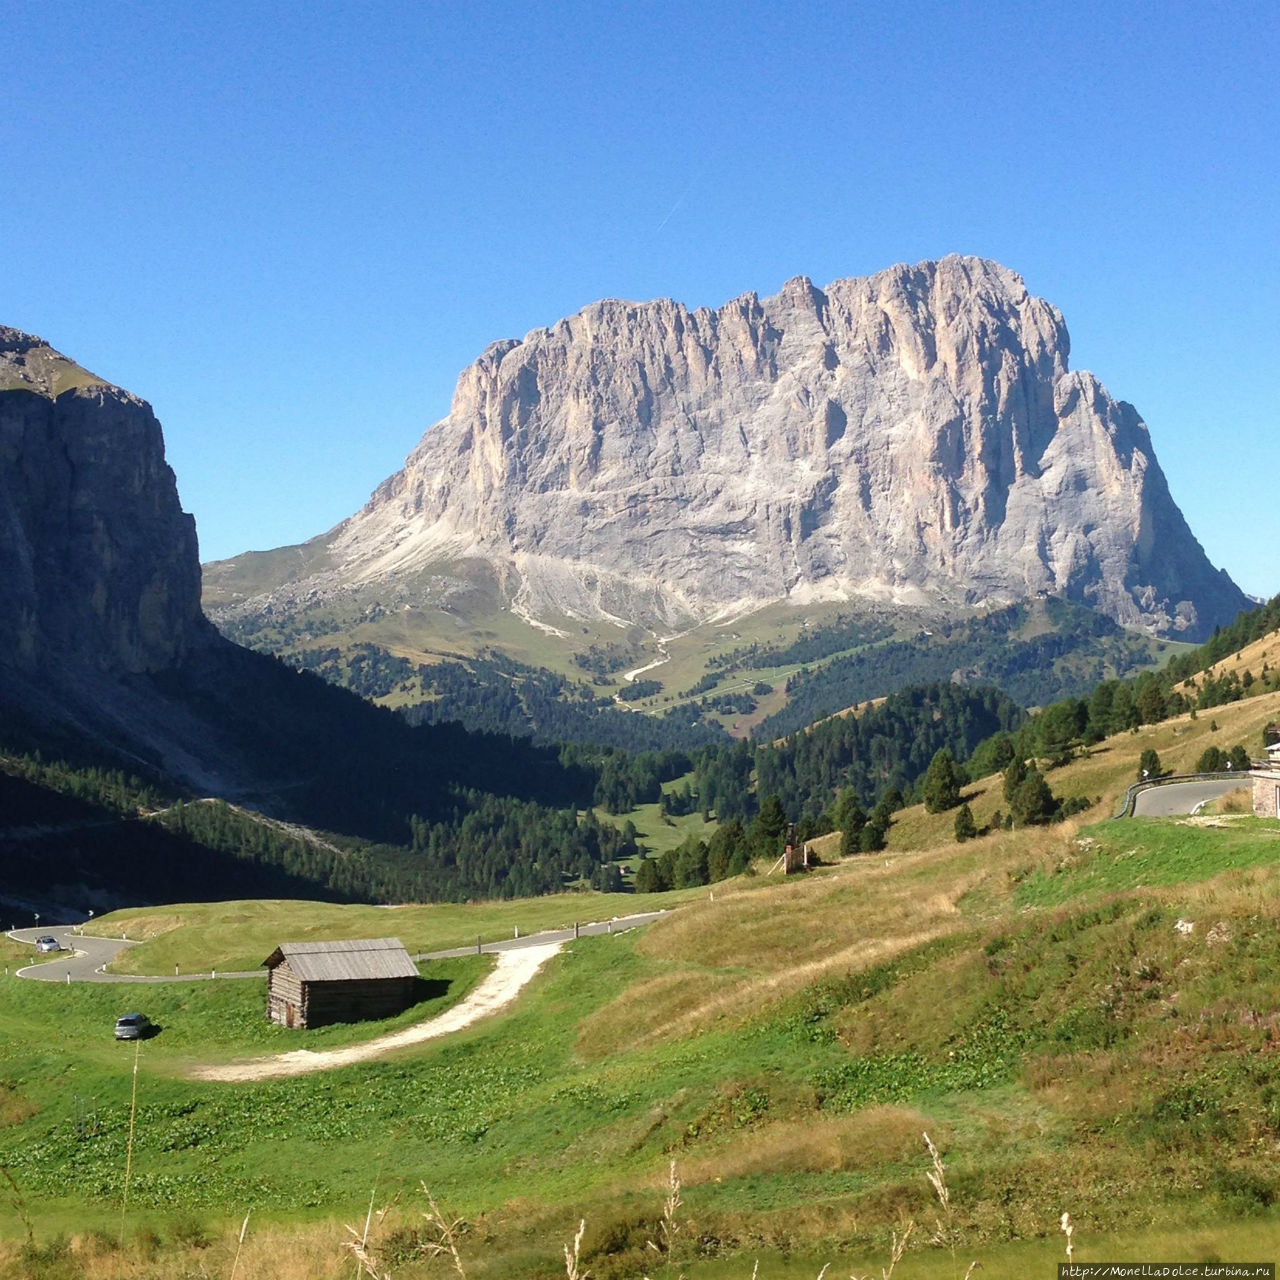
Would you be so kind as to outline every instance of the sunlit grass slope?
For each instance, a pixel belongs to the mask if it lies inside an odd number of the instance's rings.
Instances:
[[[258,967],[281,942],[396,936],[412,953],[441,951],[472,944],[512,938],[518,929],[521,936],[634,913],[670,908],[707,893],[703,888],[648,895],[630,895],[575,892],[536,898],[459,904],[345,905],[296,900],[252,900],[127,909],[105,915],[93,923],[90,932],[144,941],[114,962],[111,968],[122,973],[169,975],[177,965],[182,972],[245,971]]]
[[[788,1276],[876,1272],[904,1218],[920,1223],[897,1278],[960,1276],[973,1256],[992,1274],[1030,1274],[1062,1258],[1057,1218],[1067,1208],[1077,1225],[1078,1259],[1274,1258],[1280,1197],[1280,826],[1252,818],[1072,823],[954,843],[951,816],[903,812],[884,851],[787,881],[755,874],[685,894],[678,910],[641,932],[579,940],[550,961],[511,1010],[452,1038],[353,1069],[259,1084],[220,1086],[188,1079],[192,1063],[375,1036],[382,1025],[303,1034],[265,1026],[259,984],[172,983],[122,990],[0,981],[0,1156],[23,1200],[0,1199],[0,1227],[18,1276],[25,1213],[39,1248],[52,1250],[58,1230],[80,1237],[66,1275],[229,1276],[243,1214],[253,1213],[239,1272],[271,1280],[353,1274],[339,1244],[369,1206],[397,1202],[373,1234],[395,1278],[445,1274],[422,1254],[421,1180],[470,1227],[459,1243],[468,1276],[508,1279],[564,1275],[560,1247],[586,1218],[581,1263],[597,1280],[663,1274],[710,1277]],[[282,938],[396,934],[417,950],[646,907],[654,898],[568,895],[536,902],[412,908],[342,908],[290,902],[156,909],[105,922],[152,939],[131,958],[141,968],[250,966]],[[1102,819],[1153,744],[1168,768],[1187,767],[1208,743],[1249,742],[1276,708],[1270,695],[1113,739],[1048,777],[1059,794],[1102,795]],[[152,1011],[165,1029],[141,1048],[125,1252],[103,1241],[119,1232],[134,1050],[109,1039],[122,1000]],[[939,1209],[924,1175],[923,1131],[939,1142],[947,1168],[957,1261],[929,1244]],[[449,984],[435,998],[456,1000],[489,962],[471,957],[423,972]],[[671,1256],[656,1255],[670,1162],[683,1180]],[[978,821],[1001,804],[997,779],[971,788]],[[214,1240],[206,1251],[189,1244],[195,1229]]]

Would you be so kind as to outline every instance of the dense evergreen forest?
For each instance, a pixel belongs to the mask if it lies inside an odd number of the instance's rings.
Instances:
[[[468,732],[455,723],[414,727],[401,716],[268,657],[222,643],[155,681],[156,691],[199,719],[219,752],[255,780],[256,794],[242,796],[241,808],[190,793],[156,766],[152,771],[70,731],[55,733],[8,717],[1,733],[0,843],[14,894],[59,884],[118,888],[135,900],[236,896],[313,896],[368,900],[462,899],[548,892],[580,879],[596,879],[600,865],[635,853],[634,835],[623,825],[599,823],[589,810],[597,803],[620,811],[659,797],[662,782],[688,770],[690,758],[682,752],[628,753],[587,745],[557,748],[502,734]],[[255,809],[325,833],[318,841],[296,836]]]
[[[179,710],[204,735],[202,750],[232,771],[243,810],[202,800],[155,765],[70,730],[56,732],[6,717],[0,744],[8,803],[0,811],[0,836],[10,893],[54,886],[114,886],[134,900],[290,895],[367,899],[466,898],[554,889],[632,848],[625,833],[577,816],[593,804],[610,752],[595,747],[563,751],[506,735],[469,733],[456,724],[413,727],[398,715],[267,657],[220,642],[149,682],[154,701]],[[322,843],[299,839],[254,814],[257,809],[325,833]],[[661,761],[638,756],[607,766],[610,776],[661,772]]]
[[[51,765],[35,758],[5,753],[0,775],[0,851],[5,871],[0,893],[6,903],[52,901],[84,912],[126,902],[212,900],[227,897],[229,889],[242,896],[318,898],[339,901],[368,899],[373,880],[334,867],[331,855],[246,821],[236,837],[220,844],[202,839],[167,819],[146,820],[138,815],[158,799],[155,788],[114,770],[78,770],[61,763]]]
[[[756,754],[757,789],[762,795],[777,794],[793,821],[818,817],[843,788],[850,788],[867,807],[890,788],[912,798],[936,753],[946,748],[957,761],[967,760],[978,745],[998,732],[1016,730],[1027,716],[1020,706],[995,688],[937,684],[904,689],[859,716],[843,715],[827,720],[774,746],[761,747]]]
[[[849,790],[869,809],[887,794],[894,796],[894,809],[915,795],[933,756],[945,747],[959,760],[967,759],[979,744],[996,733],[1017,730],[1026,718],[1026,712],[994,688],[935,684],[904,689],[859,715],[841,715],[799,731],[776,743],[759,745],[746,742],[704,750],[695,757],[688,803],[722,819],[749,822],[757,815],[763,797],[776,797],[789,822],[815,820],[831,807],[840,791]]]
[[[312,837],[220,799],[171,799],[165,786],[101,766],[79,767],[0,747],[0,844],[5,866],[4,894],[12,898],[53,894],[84,909],[112,900],[145,901],[221,899],[228,896],[307,897],[338,901],[461,900],[532,895],[561,890],[569,881],[597,879],[601,864],[636,854],[634,828],[600,822],[589,810],[557,809],[510,797],[460,790],[451,795],[448,810],[433,822],[410,812],[393,842],[380,842],[329,833]]]

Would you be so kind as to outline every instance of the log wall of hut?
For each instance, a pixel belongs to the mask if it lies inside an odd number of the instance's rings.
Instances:
[[[303,983],[303,1027],[316,1027],[335,1023],[379,1019],[397,1015],[412,1005],[417,978],[379,978],[308,982]]]
[[[310,1028],[337,1023],[379,1019],[397,1015],[413,1005],[417,978],[348,979],[329,981],[302,981],[285,962],[275,966],[269,973],[267,1015],[270,1020],[287,1027]]]
[[[301,979],[290,968],[286,961],[270,969],[268,973],[268,988],[267,1015],[270,1020],[286,1027],[299,1027],[307,1025],[303,1020],[304,994]]]

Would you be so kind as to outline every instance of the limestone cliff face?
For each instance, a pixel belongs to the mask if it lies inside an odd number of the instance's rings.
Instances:
[[[460,378],[451,411],[359,513],[309,548],[310,576],[281,579],[277,592],[240,604],[239,612],[345,589],[426,581],[433,566],[475,557],[494,565],[514,608],[532,619],[602,616],[673,628],[781,600],[872,598],[914,604],[1001,602],[1047,591],[1094,605],[1120,621],[1196,638],[1246,605],[1242,593],[1210,564],[1172,502],[1143,421],[1088,374],[1068,370],[1069,339],[1061,315],[1000,264],[953,257],[818,287],[798,277],[769,299],[747,294],[716,310],[689,310],[674,301],[597,303],[548,329],[490,346]],[[220,572],[224,597],[234,589],[234,561]]]
[[[0,326],[0,660],[33,674],[50,662],[114,675],[152,672],[174,666],[209,629],[200,610],[200,574],[194,520],[181,510],[172,471],[166,466],[160,426],[146,402],[101,381],[58,354],[39,339]]]

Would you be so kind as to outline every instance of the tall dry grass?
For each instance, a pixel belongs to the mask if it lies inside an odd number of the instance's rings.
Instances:
[[[969,925],[972,916],[962,906],[982,894],[1001,902],[1009,896],[1008,868],[1028,855],[1027,840],[971,843],[893,858],[867,857],[828,873],[750,891],[717,893],[716,900],[690,904],[649,928],[635,948],[656,970],[581,1022],[576,1047],[581,1056],[593,1061],[618,1050],[671,1042],[713,1027],[736,1028],[801,989],[831,977],[860,973]],[[1063,848],[1070,835],[1061,831],[1051,838],[1055,849]]]
[[[0,1242],[0,1277],[31,1280],[44,1276],[64,1280],[194,1280],[277,1280],[351,1280],[351,1263],[336,1241],[332,1223],[289,1228],[276,1225],[260,1234],[248,1233],[242,1241],[237,1224],[208,1239],[178,1239],[162,1220],[151,1227],[132,1228],[123,1241],[110,1233],[78,1232],[31,1247],[24,1241]]]
[[[784,1121],[745,1133],[715,1152],[681,1160],[683,1182],[691,1186],[756,1176],[798,1173],[829,1174],[845,1172],[867,1172],[909,1162],[918,1153],[920,1132],[931,1121],[914,1109],[891,1105],[871,1106],[849,1116],[816,1115],[810,1119]]]
[[[359,1226],[347,1226],[347,1241],[335,1240],[331,1224],[271,1228],[250,1235],[247,1220],[215,1239],[183,1244],[167,1242],[161,1250],[141,1242],[143,1233],[125,1244],[99,1234],[78,1235],[67,1242],[63,1269],[47,1274],[95,1280],[265,1280],[351,1280],[352,1266],[367,1280],[397,1280],[420,1272],[419,1266],[401,1260],[406,1222],[415,1221],[423,1227],[417,1258],[433,1258],[459,1280],[491,1270],[482,1234],[445,1211],[425,1184],[420,1187],[424,1203],[411,1216],[393,1203],[376,1209],[372,1198]],[[903,1216],[889,1233],[886,1259],[879,1269],[880,1280],[891,1280],[914,1249],[947,1250],[955,1280],[970,1280],[979,1263],[971,1259],[961,1272],[963,1239],[955,1220],[953,1197],[942,1152],[929,1135],[916,1129],[911,1146],[918,1155],[922,1139],[928,1163],[923,1171],[937,1206],[935,1227],[927,1243],[921,1240],[914,1216]],[[662,1200],[647,1249],[651,1262],[628,1276],[683,1276],[698,1248],[697,1232],[685,1218],[681,1171],[672,1160],[660,1190]],[[560,1246],[566,1280],[593,1280],[584,1250],[588,1223],[580,1218],[575,1234]],[[22,1243],[0,1244],[0,1276],[40,1275],[24,1268]],[[1073,1258],[1075,1225],[1065,1212],[1056,1225],[1065,1237],[1067,1261]],[[838,1262],[821,1267],[817,1280],[831,1272],[847,1274]],[[21,1196],[11,1179],[7,1180],[12,1195]],[[758,1259],[750,1275],[758,1277]]]

